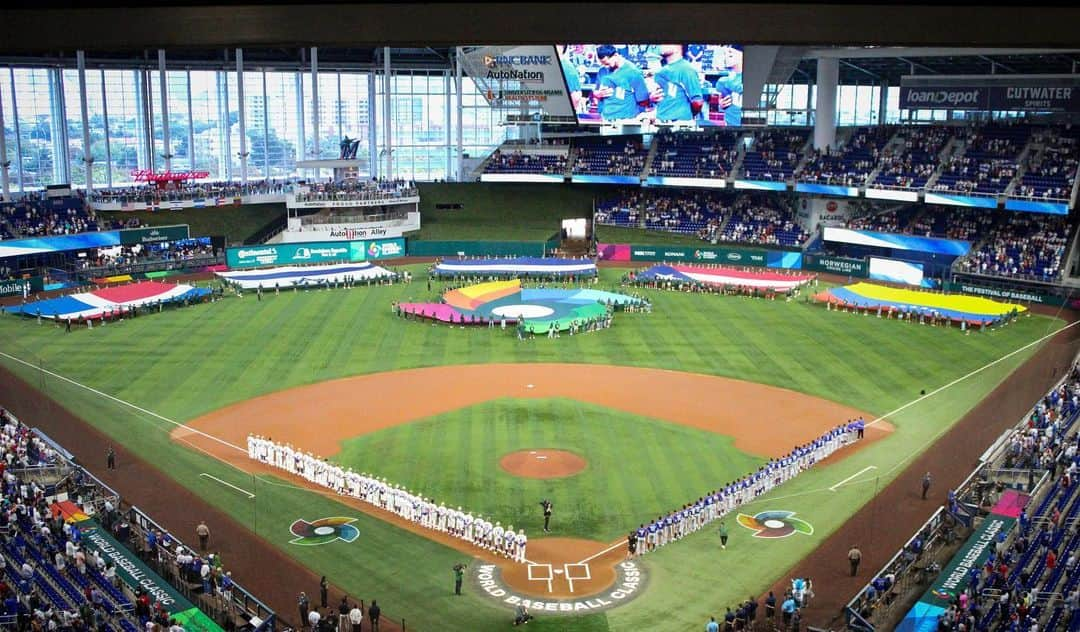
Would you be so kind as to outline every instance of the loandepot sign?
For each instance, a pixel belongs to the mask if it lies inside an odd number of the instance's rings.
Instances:
[[[616,565],[616,578],[613,585],[597,594],[575,599],[540,599],[516,593],[501,580],[500,571],[497,565],[487,564],[478,566],[473,578],[478,587],[490,598],[512,608],[520,604],[528,608],[531,614],[576,614],[598,612],[622,605],[637,597],[644,590],[645,578],[644,571],[635,561],[625,561]],[[539,588],[545,585],[551,590],[552,582],[562,582],[575,581],[570,574],[571,571],[588,570],[588,564],[567,564],[562,568],[554,569],[548,564],[531,564],[530,578]],[[589,579],[589,573],[577,575],[579,581]]]

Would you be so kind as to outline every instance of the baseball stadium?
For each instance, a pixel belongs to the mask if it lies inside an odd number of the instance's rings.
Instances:
[[[43,2],[0,9],[7,41],[0,71],[0,630],[93,632],[498,630],[525,625],[547,631],[696,630],[801,631],[1080,630],[1080,249],[1076,206],[1080,187],[1080,47],[1077,8],[622,4],[618,22],[595,24],[604,5],[498,4],[98,6]]]

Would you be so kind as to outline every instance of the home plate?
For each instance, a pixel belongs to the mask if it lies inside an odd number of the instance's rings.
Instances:
[[[534,386],[533,384],[527,384],[526,387],[527,388],[531,389],[535,387]]]
[[[555,569],[552,571],[556,574],[563,574],[564,571],[561,569]]]
[[[544,455],[541,455],[536,457],[539,460],[546,460],[548,457]]]

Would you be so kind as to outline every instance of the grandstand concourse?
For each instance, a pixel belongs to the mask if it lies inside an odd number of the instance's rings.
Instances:
[[[0,630],[94,632],[494,630],[526,624],[544,630],[1080,631],[1080,230],[1080,10],[1035,7],[583,4],[218,5],[121,8],[90,2],[75,8],[47,1],[0,9],[0,493]]]

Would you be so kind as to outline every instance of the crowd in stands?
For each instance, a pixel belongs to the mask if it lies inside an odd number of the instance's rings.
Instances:
[[[902,128],[902,145],[897,149],[886,149],[882,154],[879,173],[873,184],[879,186],[913,189],[923,187],[937,168],[939,161],[939,155],[945,147],[953,132],[952,128],[942,127]]]
[[[139,244],[96,249],[88,252],[86,257],[77,259],[79,269],[103,268],[118,272],[133,265],[154,262],[175,263],[210,260],[221,255],[221,251],[215,251],[208,236],[170,242],[150,244]]]
[[[895,133],[895,127],[857,128],[843,147],[836,149],[826,148],[812,152],[797,179],[806,182],[857,187],[863,185],[867,177],[877,166],[883,150]]]
[[[983,245],[958,263],[957,271],[991,275],[1023,278],[1045,281],[1053,281],[1059,278],[1070,227],[1067,218],[1034,214],[1007,215],[990,233]]]
[[[403,197],[414,197],[418,195],[418,191],[414,182],[399,179],[390,181],[349,179],[335,182],[310,182],[306,184],[307,191],[297,191],[296,196],[296,202],[348,200],[377,201],[382,200],[391,201]]]
[[[1073,429],[1075,416],[1080,410],[1080,370],[1074,366],[1067,380],[1044,396],[1021,427],[1014,432],[1006,445],[1005,467],[1030,468],[1050,471],[1045,496],[1025,507],[1011,533],[998,533],[986,564],[969,570],[966,589],[951,597],[949,608],[939,618],[939,629],[959,629],[961,623],[969,630],[1012,630],[1023,631],[1073,629],[1080,623],[1080,569],[1077,565],[1080,548],[1080,531],[1075,527],[1080,508],[1080,495],[1076,494],[1080,472],[1080,434]]]
[[[179,201],[199,199],[230,198],[252,195],[284,194],[288,183],[281,180],[261,180],[242,184],[228,181],[202,182],[196,181],[172,183],[168,187],[160,188],[150,184],[136,186],[105,189],[95,189],[89,199],[89,203],[115,203],[134,202],[149,203],[165,201]]]
[[[806,131],[776,129],[758,133],[753,143],[744,156],[742,168],[746,179],[753,180],[769,180],[782,181],[790,179],[801,158],[803,149],[809,137]]]
[[[1030,129],[1025,126],[989,126],[972,131],[966,148],[960,155],[951,157],[945,161],[942,172],[932,188],[936,191],[950,191],[966,194],[998,195],[1004,192],[1015,177],[1018,169],[1017,161],[1030,135]]]
[[[594,216],[594,223],[624,227],[638,227],[640,223],[640,213],[641,203],[646,191],[645,189],[627,189],[619,191],[617,195],[597,202],[597,206]]]
[[[796,222],[792,211],[784,207],[778,199],[766,196],[751,195],[738,198],[732,207],[730,217],[723,226],[718,239],[724,241],[765,245],[800,246],[809,238],[809,234]]]
[[[485,168],[486,173],[525,173],[548,174],[565,174],[567,169],[567,154],[545,154],[525,153],[520,150],[506,151],[497,149],[491,156]]]
[[[999,215],[985,209],[948,206],[926,205],[917,215],[906,232],[919,236],[954,239],[975,242],[983,235],[987,234]]]
[[[1074,130],[1067,132],[1052,128],[1040,134],[1037,140],[1044,142],[1044,149],[1031,160],[1012,196],[1033,199],[1042,199],[1065,200],[1069,199],[1077,176],[1078,165],[1080,165],[1080,135]]]
[[[44,199],[34,196],[23,198],[17,201],[0,204],[0,225],[7,224],[11,230],[5,230],[9,237],[44,237],[97,231],[101,229],[95,214],[76,197]]]
[[[654,141],[657,145],[650,175],[674,177],[708,178],[725,178],[729,176],[738,156],[737,142],[742,134],[725,130],[707,132],[702,134],[662,133],[657,136]]]
[[[480,515],[474,516],[460,507],[454,508],[411,492],[377,477],[359,473],[333,464],[308,452],[262,437],[248,436],[247,448],[249,458],[284,470],[337,493],[358,499],[392,513],[418,526],[452,535],[476,546],[519,562],[525,562],[527,538],[523,530],[515,531],[510,523],[505,528],[497,521],[493,523]]]
[[[644,163],[648,153],[639,135],[577,139],[576,154],[572,171],[579,174],[600,175],[615,175],[638,176],[644,168]]]

